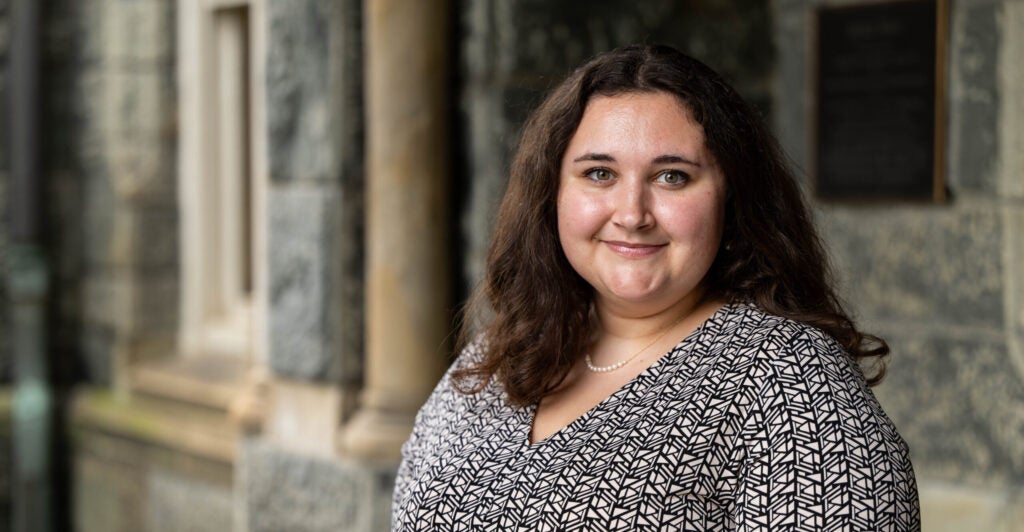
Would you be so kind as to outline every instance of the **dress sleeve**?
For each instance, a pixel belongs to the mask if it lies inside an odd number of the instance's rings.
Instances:
[[[742,433],[747,453],[739,475],[732,516],[736,530],[877,530],[896,531],[921,530],[916,484],[906,445],[882,410],[852,359],[829,337],[815,329],[802,330],[772,346],[761,367],[763,383],[755,405],[751,409]]]
[[[410,437],[403,445],[401,449],[402,459],[396,474],[392,499],[392,523],[398,522],[398,513],[406,496],[407,491],[413,479],[418,477],[417,466],[424,461],[419,456],[422,447],[421,442],[423,438],[422,429],[419,422],[419,412]]]
[[[392,502],[392,523],[398,522],[400,513],[408,491],[421,474],[420,470],[428,461],[425,454],[429,449],[431,439],[439,434],[438,424],[441,411],[445,410],[446,397],[450,392],[450,370],[444,375],[426,402],[417,413],[409,439],[404,443],[401,449],[402,459],[396,474]]]
[[[480,357],[480,341],[478,339],[464,349],[439,382],[428,399],[417,413],[410,436],[401,449],[402,459],[396,474],[392,502],[392,523],[402,522],[401,515],[407,498],[426,468],[430,466],[435,453],[444,439],[450,436],[453,423],[463,417],[457,406],[465,402],[465,398],[452,387],[451,374],[454,369],[477,363]]]

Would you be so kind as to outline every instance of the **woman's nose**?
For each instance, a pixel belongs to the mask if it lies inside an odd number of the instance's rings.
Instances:
[[[615,191],[613,200],[614,204],[613,222],[618,226],[629,231],[636,231],[645,229],[653,226],[654,218],[650,210],[648,192],[642,183],[620,182],[620,186]]]

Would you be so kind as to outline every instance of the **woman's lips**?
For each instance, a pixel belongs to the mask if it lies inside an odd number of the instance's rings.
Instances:
[[[617,254],[629,258],[644,258],[655,254],[668,244],[654,244],[634,243],[614,241],[604,241],[603,243],[612,251]]]

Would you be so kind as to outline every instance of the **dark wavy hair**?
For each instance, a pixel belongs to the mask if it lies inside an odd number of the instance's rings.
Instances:
[[[665,92],[675,95],[690,111],[694,120],[703,127],[706,147],[722,170],[729,190],[721,245],[703,284],[708,296],[728,301],[751,303],[769,313],[783,316],[817,327],[834,337],[855,360],[875,359],[875,372],[867,381],[873,386],[885,375],[883,359],[890,349],[882,339],[858,331],[835,294],[827,258],[787,159],[757,113],[710,67],[668,46],[627,46],[597,56],[576,70],[547,96],[526,122],[511,169],[510,180],[500,208],[482,282],[464,312],[460,343],[463,348],[478,334],[482,356],[453,372],[454,382],[463,394],[478,391],[492,378],[497,378],[514,406],[533,404],[559,385],[588,347],[594,291],[571,267],[561,247],[557,227],[556,199],[562,158],[591,98],[635,92]],[[482,316],[490,316],[485,324],[470,323]]]

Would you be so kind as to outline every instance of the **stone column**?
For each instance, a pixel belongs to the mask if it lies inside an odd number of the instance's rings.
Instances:
[[[367,320],[365,382],[360,408],[341,435],[342,452],[366,460],[394,463],[398,461],[400,446],[409,435],[415,413],[445,368],[445,341],[449,327],[449,288],[447,206],[448,145],[447,113],[449,65],[448,34],[449,13],[447,0],[367,0],[364,5],[365,29],[367,164],[366,191],[367,224],[366,301]]]

